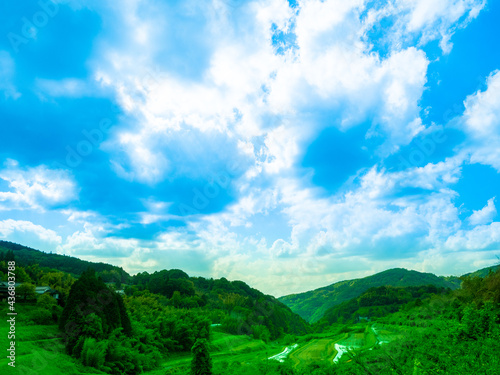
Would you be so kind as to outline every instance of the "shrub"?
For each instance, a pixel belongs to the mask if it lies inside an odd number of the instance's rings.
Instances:
[[[87,366],[93,367],[99,369],[104,365],[105,357],[107,346],[107,341],[97,341],[93,338],[87,337],[84,342],[81,354],[82,363]]]
[[[52,313],[48,310],[44,308],[37,308],[30,313],[30,317],[32,321],[36,324],[43,325],[49,325],[54,323],[52,317]]]

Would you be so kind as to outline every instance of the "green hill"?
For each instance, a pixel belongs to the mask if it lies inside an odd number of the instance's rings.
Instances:
[[[126,282],[130,279],[130,275],[120,267],[100,262],[99,263],[82,260],[78,258],[59,254],[47,253],[18,244],[6,241],[0,241],[0,253],[5,253],[11,250],[13,251],[17,264],[21,266],[26,266],[34,264],[38,264],[42,268],[47,268],[54,269],[68,273],[76,277],[80,275],[90,267],[103,276],[104,281],[119,281],[117,280],[112,280],[114,275],[114,279],[119,278],[121,282]]]
[[[369,320],[380,317],[399,311],[401,307],[405,306],[409,308],[416,306],[421,306],[423,300],[437,294],[442,295],[446,294],[450,289],[442,287],[437,287],[432,285],[420,286],[398,287],[387,286],[373,287],[362,293],[359,297],[346,301],[327,310],[324,315],[319,321],[319,324],[324,326],[336,323],[354,323],[360,320]]]
[[[500,268],[500,265],[494,265],[496,266],[492,266],[481,269],[478,270],[470,273],[464,274],[463,276],[477,277],[481,277],[483,278],[487,276],[490,272],[494,272],[498,269]]]
[[[158,271],[151,274],[145,272],[135,275],[132,279],[132,285],[125,289],[127,295],[136,295],[144,290],[161,295],[166,298],[165,304],[180,309],[201,309],[205,311],[205,315],[215,324],[219,324],[225,332],[233,334],[246,334],[256,336],[268,335],[270,339],[275,339],[287,333],[296,334],[306,334],[310,328],[306,321],[274,297],[263,293],[249,286],[241,281],[230,281],[225,278],[215,279],[206,279],[202,277],[189,277],[184,271],[174,269]]]
[[[161,305],[180,310],[202,311],[205,317],[215,324],[219,324],[227,333],[242,334],[274,339],[288,333],[295,334],[304,334],[310,331],[309,324],[285,305],[272,296],[264,294],[241,281],[229,281],[225,278],[217,279],[207,279],[200,277],[191,277],[181,270],[161,270],[150,274],[146,272],[131,276],[121,268],[109,264],[84,261],[74,257],[55,254],[49,254],[17,244],[0,240],[0,261],[4,254],[15,257],[18,270],[37,264],[42,270],[40,275],[55,270],[71,274],[77,278],[89,268],[94,269],[96,273],[104,282],[127,283],[125,290],[127,296],[138,296],[150,293],[162,298]],[[39,280],[31,280],[35,283]]]
[[[284,296],[279,298],[279,301],[290,307],[292,311],[298,314],[311,323],[316,322],[321,319],[328,309],[341,303],[357,297],[370,288],[384,286],[394,286],[401,287],[412,286],[433,285],[437,287],[442,287],[456,289],[460,286],[460,279],[453,277],[439,277],[430,273],[424,273],[400,268],[396,268],[381,272],[365,278],[341,281],[325,287],[303,293]]]

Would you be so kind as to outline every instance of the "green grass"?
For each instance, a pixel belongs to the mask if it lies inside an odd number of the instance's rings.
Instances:
[[[337,335],[337,338],[328,338],[314,339],[294,350],[289,356],[293,363],[294,367],[300,367],[309,363],[317,361],[325,361],[331,364],[337,353],[335,349],[335,343],[347,338],[348,334]]]
[[[62,374],[76,375],[105,373],[83,365],[64,353],[64,348],[57,325],[34,325],[29,318],[34,306],[19,304],[16,308],[18,320],[16,326],[16,369],[7,365],[9,361],[6,357],[0,358],[0,366],[3,374],[43,375]],[[322,361],[331,363],[336,354],[335,343],[357,347],[355,351],[366,350],[372,347],[380,340],[393,341],[401,337],[402,332],[393,326],[377,324],[356,324],[350,327],[350,333],[339,333],[335,331],[306,335],[296,339],[299,345],[289,356],[294,366],[298,368],[315,361]],[[244,365],[258,363],[283,351],[285,345],[279,342],[265,343],[261,340],[256,340],[244,335],[238,336],[228,334],[214,329],[211,333],[210,348],[211,357],[214,364],[236,362]],[[188,372],[192,357],[190,352],[172,353],[158,369],[146,373],[150,375],[183,374]],[[1,348],[6,351],[10,341],[7,337],[8,324],[5,318],[1,330],[6,333],[0,335]],[[6,310],[0,307],[0,313],[6,316]],[[376,334],[373,330],[372,326],[376,326]]]
[[[44,375],[63,374],[73,375],[90,374],[104,374],[92,368],[85,367],[64,353],[64,347],[61,340],[58,336],[59,332],[56,325],[47,326],[45,325],[32,325],[16,324],[16,356],[15,369],[8,365],[9,360],[4,355],[0,360],[0,367],[2,370],[2,374]],[[6,334],[2,334],[0,341],[1,348],[6,352],[10,342]]]
[[[281,352],[285,348],[277,343],[266,344],[261,340],[255,340],[245,335],[237,336],[215,331],[217,332],[212,332],[210,346],[210,352],[213,363],[228,362],[237,362],[243,364],[253,363],[265,360],[270,357]],[[189,367],[191,362],[192,356],[190,352],[175,353],[163,363],[162,370],[155,370],[147,373],[150,375],[164,374],[166,370],[181,369],[185,369]]]

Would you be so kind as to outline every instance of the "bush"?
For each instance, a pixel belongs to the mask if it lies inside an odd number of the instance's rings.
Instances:
[[[93,367],[99,369],[104,365],[107,346],[107,341],[97,341],[93,338],[86,338],[82,348],[81,355],[82,363],[86,366]]]
[[[52,318],[52,314],[49,310],[42,308],[37,308],[30,313],[30,317],[32,321],[36,324],[43,325],[49,325],[54,323],[53,319]]]
[[[40,306],[49,310],[51,310],[52,306],[56,306],[57,304],[57,300],[50,295],[51,294],[45,293],[41,295],[40,295],[37,300],[37,305],[41,305]]]

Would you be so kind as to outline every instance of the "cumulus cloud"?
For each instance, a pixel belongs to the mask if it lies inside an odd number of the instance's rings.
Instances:
[[[144,64],[131,63],[143,45],[133,42],[125,49],[105,53],[103,61],[95,62],[98,80],[115,88],[121,106],[136,118],[138,125],[131,131],[119,133],[113,144],[118,144],[128,154],[128,163],[115,161],[115,171],[125,178],[151,182],[157,181],[169,175],[171,162],[168,152],[172,142],[192,135],[195,130],[204,135],[198,148],[203,148],[219,133],[218,144],[231,142],[250,145],[256,165],[262,159],[267,160],[262,171],[271,173],[291,167],[299,155],[297,149],[315,134],[314,123],[301,118],[297,110],[311,111],[325,108],[338,113],[337,126],[348,127],[365,120],[369,113],[376,112],[372,134],[390,136],[383,152],[390,153],[400,144],[406,144],[423,129],[419,116],[418,102],[423,90],[428,62],[423,52],[413,47],[397,50],[385,59],[373,54],[357,30],[363,23],[358,14],[365,6],[360,2],[342,6],[339,13],[337,2],[305,2],[298,13],[293,12],[285,1],[277,0],[266,4],[258,2],[232,10],[233,17],[245,16],[245,21],[236,25],[229,19],[205,15],[198,26],[213,37],[194,41],[205,52],[205,63],[190,63],[194,69],[203,69],[200,78],[186,77],[168,69],[168,65],[159,69],[153,56],[141,54]],[[296,46],[284,54],[277,54],[273,40],[277,31],[296,35]],[[130,26],[129,32],[140,32],[143,22],[133,15],[137,9],[130,7],[131,14],[123,20]],[[277,150],[276,136],[288,138],[283,150]],[[191,15],[196,19],[206,8],[190,7]],[[173,26],[160,23],[157,28],[165,30]],[[338,29],[347,31],[346,37],[339,38]],[[149,40],[157,40],[158,34],[152,33]]]
[[[457,251],[464,250],[486,250],[491,248],[499,250],[500,244],[500,222],[492,222],[491,224],[485,225],[478,225],[470,230],[461,230],[447,239],[445,246],[450,249]]]
[[[47,229],[40,225],[35,224],[29,221],[8,219],[6,220],[0,221],[0,236],[4,238],[8,238],[12,241],[24,244],[28,246],[46,251],[53,251],[62,242],[62,238],[54,230]]]
[[[386,3],[367,9],[365,2],[306,1],[299,4],[300,11],[293,10],[285,0],[274,0],[270,2],[248,2],[236,7],[217,1],[200,5],[190,2],[178,6],[153,3],[138,5],[138,1],[129,1],[119,8],[112,7],[113,22],[125,25],[126,35],[116,38],[111,49],[108,32],[97,43],[100,58],[91,59],[96,79],[114,90],[121,105],[134,119],[136,126],[116,133],[108,143],[108,150],[120,148],[125,155],[111,159],[115,173],[126,179],[153,184],[175,175],[173,154],[181,155],[187,166],[194,159],[202,160],[196,151],[221,159],[229,157],[222,152],[228,144],[245,145],[246,156],[252,156],[255,167],[250,173],[274,173],[292,168],[300,156],[299,149],[310,141],[323,127],[332,125],[345,129],[371,119],[373,124],[367,136],[386,139],[378,152],[388,156],[426,128],[419,116],[419,101],[424,90],[428,61],[423,51],[413,46],[416,37],[422,45],[434,39],[448,40],[456,27],[465,26],[485,5],[477,1],[444,1],[434,8],[426,1],[403,1],[396,4]],[[370,32],[371,28],[384,17],[392,17],[398,21],[386,30],[391,40],[388,54],[382,55],[374,47]],[[180,39],[200,54],[188,60],[180,51],[169,51]],[[197,22],[180,24],[175,18],[158,19],[158,14],[175,11]],[[328,124],[303,115],[326,110],[333,115],[332,122]],[[187,71],[158,58],[166,53],[178,54]],[[189,151],[175,147],[185,139],[194,139],[196,144]],[[171,34],[172,29],[183,29],[184,34]],[[111,13],[103,10],[103,18]]]
[[[77,197],[77,188],[75,183],[70,175],[67,171],[51,169],[43,165],[35,167],[22,168],[17,161],[9,160],[4,165],[4,169],[0,170],[0,179],[4,180],[9,186],[9,191],[0,191],[0,209],[7,210],[16,208],[27,209],[43,209],[56,207],[63,204],[68,203]]]
[[[467,219],[471,225],[478,225],[489,224],[496,217],[497,213],[496,207],[494,202],[496,198],[492,198],[488,200],[487,205],[480,210],[474,210],[472,215]]]
[[[491,165],[500,171],[500,101],[500,74],[494,71],[487,81],[488,88],[466,97],[464,115],[457,119],[469,139],[446,158],[402,171],[392,171],[381,168],[385,159],[435,127],[421,118],[421,101],[427,83],[429,59],[423,47],[436,40],[445,54],[450,53],[454,31],[467,25],[484,8],[484,0],[409,0],[377,2],[330,0],[303,0],[293,9],[287,0],[232,2],[219,0],[170,2],[127,0],[116,4],[103,2],[67,2],[75,11],[84,7],[100,15],[102,28],[93,43],[93,51],[87,62],[88,78],[61,77],[57,79],[37,77],[34,89],[41,99],[48,97],[76,100],[84,96],[111,95],[123,112],[100,147],[116,180],[139,195],[130,215],[115,225],[95,207],[71,207],[79,192],[71,173],[43,166],[23,167],[9,160],[1,171],[0,210],[58,210],[71,227],[65,238],[28,222],[1,222],[0,233],[10,238],[27,231],[56,245],[59,252],[121,265],[131,272],[169,267],[183,268],[190,273],[241,279],[276,295],[317,287],[344,278],[360,277],[395,265],[443,271],[450,252],[488,249],[497,244],[496,208],[492,198],[484,209],[474,212],[463,226],[456,203],[459,194],[452,189],[461,180],[464,161]],[[360,143],[373,158],[353,173],[338,192],[313,185],[313,168],[305,169],[301,164],[306,149],[329,127],[336,127],[340,133],[360,128]],[[221,176],[230,180],[213,198],[214,202],[226,193],[231,196],[213,211],[178,216],[176,198],[186,193]],[[16,97],[14,63],[9,53],[0,54],[0,91]],[[149,228],[170,220],[183,222],[180,227]],[[135,226],[148,233],[145,239],[133,238]]]
[[[495,71],[490,74],[486,82],[488,88],[484,91],[479,91],[467,97],[464,102],[465,110],[462,120],[464,129],[470,137],[468,150],[471,155],[470,160],[474,163],[479,163],[491,166],[500,172],[500,71]]]

